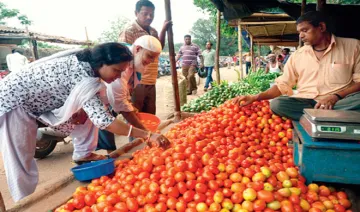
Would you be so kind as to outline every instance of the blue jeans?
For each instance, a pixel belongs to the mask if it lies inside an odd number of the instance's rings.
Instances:
[[[210,67],[204,67],[204,68],[207,72],[207,76],[205,84],[205,86],[203,87],[208,88],[210,84],[211,83],[213,82],[212,74],[213,70],[214,67],[212,66]]]

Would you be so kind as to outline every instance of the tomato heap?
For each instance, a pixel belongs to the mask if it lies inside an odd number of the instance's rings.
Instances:
[[[269,108],[269,102],[263,100],[241,108],[228,102],[208,112],[199,114],[180,122],[165,135],[172,141],[172,147],[164,151],[159,148],[148,148],[135,152],[132,160],[116,161],[116,170],[114,174],[95,179],[86,187],[79,187],[75,192],[72,199],[55,211],[105,212],[142,211],[156,211],[160,212],[171,211],[187,212],[220,211],[224,212],[231,211],[237,212],[258,211],[285,211],[336,212],[349,211],[351,204],[344,192],[337,192],[333,188],[315,184],[305,185],[305,179],[299,173],[293,161],[292,148],[288,147],[288,142],[292,135],[292,128],[291,121],[274,115]]]

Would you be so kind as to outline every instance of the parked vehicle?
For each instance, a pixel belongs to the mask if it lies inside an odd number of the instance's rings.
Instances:
[[[64,140],[67,136],[55,131],[49,127],[46,126],[40,122],[37,123],[39,127],[37,131],[36,144],[36,149],[34,157],[40,159],[47,157],[50,153],[52,153],[56,146],[59,142],[69,143],[70,142]]]

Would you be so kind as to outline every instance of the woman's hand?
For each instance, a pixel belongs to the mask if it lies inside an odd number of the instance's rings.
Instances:
[[[248,95],[249,96],[240,96],[236,97],[231,100],[234,104],[238,104],[240,106],[245,106],[250,104],[256,101],[256,96],[252,96]]]
[[[168,139],[164,136],[160,134],[151,134],[148,145],[151,147],[160,147],[164,149],[167,149],[170,145],[170,143]]]
[[[83,125],[86,121],[88,117],[86,113],[83,109],[80,109],[80,110],[72,115],[71,119],[71,123],[77,125]]]

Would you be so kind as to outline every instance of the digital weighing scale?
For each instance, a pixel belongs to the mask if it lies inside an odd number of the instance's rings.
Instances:
[[[307,109],[304,109],[304,115],[300,119],[300,124],[308,134],[311,137],[315,139],[320,139],[327,138],[325,139],[351,140],[355,140],[360,141],[360,112],[353,111],[333,110]]]

